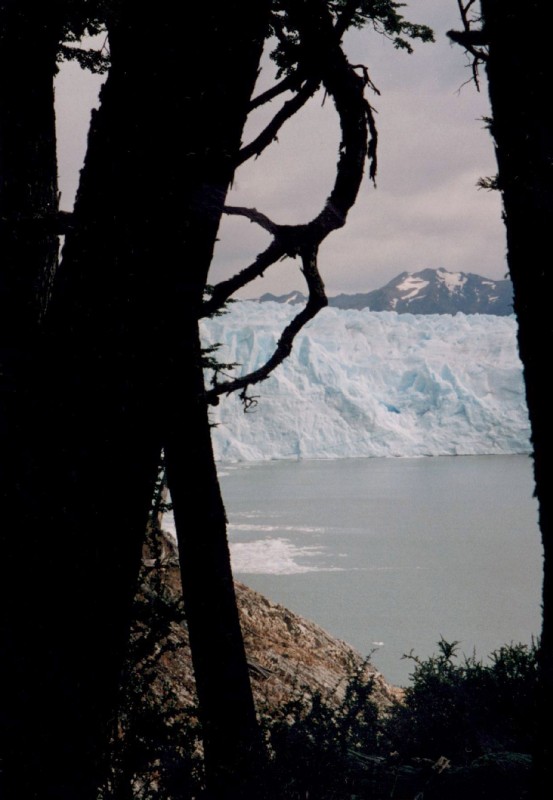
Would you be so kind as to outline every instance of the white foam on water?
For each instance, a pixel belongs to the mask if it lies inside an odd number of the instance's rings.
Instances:
[[[282,525],[258,524],[239,523],[229,522],[229,531],[241,531],[245,532],[254,531],[273,533],[273,532],[304,533],[324,533],[324,528],[308,526]]]
[[[329,555],[324,548],[313,546],[297,546],[287,539],[279,537],[275,538],[258,540],[248,543],[231,543],[230,548],[233,569],[236,574],[290,575],[317,572],[330,572],[344,571],[335,566],[326,566],[319,562]],[[312,563],[316,559],[319,563]]]

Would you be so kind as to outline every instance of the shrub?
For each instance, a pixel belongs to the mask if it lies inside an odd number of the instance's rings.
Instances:
[[[442,639],[438,644],[439,652],[424,661],[413,655],[408,656],[415,664],[411,685],[406,689],[403,702],[395,706],[385,726],[384,736],[390,749],[398,752],[402,758],[419,757],[434,759],[444,756],[458,763],[467,763],[479,756],[498,751],[530,752],[534,728],[537,680],[536,645],[513,644],[500,648],[489,657],[489,663],[485,664],[474,656],[458,659],[458,642],[449,643]]]
[[[378,711],[372,699],[373,681],[366,679],[364,666],[354,670],[348,681],[341,704],[324,697],[321,693],[305,694],[298,690],[297,696],[282,708],[276,719],[266,720],[266,733],[271,754],[272,784],[275,797],[294,800],[307,797],[328,800],[340,800],[352,797],[360,783],[366,783],[378,745]]]

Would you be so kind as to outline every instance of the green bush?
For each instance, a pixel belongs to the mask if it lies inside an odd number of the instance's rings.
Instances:
[[[314,799],[339,800],[351,798],[360,781],[365,782],[378,746],[378,710],[372,699],[373,682],[363,677],[366,670],[362,667],[353,671],[346,686],[342,702],[337,706],[335,701],[319,693],[311,694],[298,690],[298,695],[280,710],[276,719],[266,719],[266,732],[271,758],[271,781],[274,797],[292,800],[308,797]]]
[[[404,758],[420,757],[434,759],[444,756],[458,763],[468,763],[479,756],[498,751],[530,752],[534,733],[537,678],[536,645],[512,644],[501,648],[489,657],[489,663],[485,664],[474,656],[459,659],[457,654],[458,642],[449,643],[442,639],[438,644],[439,653],[425,660],[409,655],[415,665],[411,685],[406,689],[403,702],[395,706],[385,726],[383,736],[388,748]]]

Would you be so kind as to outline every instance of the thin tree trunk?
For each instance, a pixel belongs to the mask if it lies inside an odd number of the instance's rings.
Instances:
[[[203,733],[209,798],[264,798],[262,742],[258,730],[236,602],[226,530],[226,518],[214,461],[206,402],[203,396],[203,378],[199,362],[199,338],[196,331],[196,349],[188,371],[196,380],[196,391],[183,393],[176,390],[169,406],[173,411],[167,430],[165,448],[169,481],[177,530],[183,589]]]
[[[550,489],[549,463],[553,446],[553,425],[547,384],[549,355],[553,348],[553,327],[550,304],[553,293],[553,271],[548,263],[553,215],[553,129],[549,107],[553,74],[550,45],[553,10],[548,0],[533,0],[524,4],[516,0],[482,0],[484,30],[489,43],[487,70],[493,118],[492,131],[496,145],[499,183],[503,198],[508,247],[508,265],[514,288],[514,307],[518,320],[520,357],[523,362],[527,401],[531,423],[536,493],[539,503],[539,519],[544,551],[543,624],[540,651],[541,688],[538,706],[540,726],[536,752],[536,775],[535,798],[549,797],[553,782],[553,736],[551,722],[553,715],[553,496]]]

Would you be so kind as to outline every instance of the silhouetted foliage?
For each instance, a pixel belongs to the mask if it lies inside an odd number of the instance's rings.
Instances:
[[[438,644],[439,653],[425,660],[409,654],[415,665],[411,685],[406,689],[403,701],[397,704],[385,726],[385,737],[389,743],[389,748],[398,752],[403,759],[415,757],[437,759],[443,756],[460,764],[468,763],[477,757],[491,752],[504,751],[530,752],[535,724],[537,677],[537,645],[512,644],[492,653],[486,664],[474,656],[458,658],[458,642],[449,643],[442,639]]]
[[[466,797],[521,800],[527,796],[531,745],[535,719],[537,677],[535,645],[509,644],[492,653],[485,663],[474,656],[459,658],[456,644],[440,640],[437,654],[425,659],[411,655],[415,668],[403,697],[391,708],[378,707],[373,697],[373,684],[362,667],[352,668],[339,701],[334,693],[314,692],[298,683],[290,699],[279,708],[267,705],[258,710],[269,757],[261,779],[271,800],[335,800],[413,798],[420,792],[433,800],[451,800]],[[190,800],[201,797],[205,789],[200,730],[195,703],[183,703],[177,688],[166,675],[160,685],[157,664],[172,647],[170,629],[173,622],[183,623],[182,608],[162,594],[155,600],[156,580],[153,572],[153,582],[137,596],[137,615],[122,693],[122,703],[113,743],[110,778],[98,800]],[[150,694],[155,684],[157,696]]]
[[[6,574],[15,574],[24,562],[28,585],[23,596],[3,592],[0,625],[4,653],[1,707],[2,790],[7,798],[71,795],[91,799],[102,771],[105,737],[121,668],[144,531],[160,453],[164,450],[173,501],[210,789],[215,796],[250,792],[249,770],[261,750],[238,621],[226,535],[226,520],[211,447],[207,403],[236,390],[251,407],[248,386],[263,379],[289,354],[296,332],[327,303],[316,257],[324,238],[344,225],[357,196],[367,162],[371,179],[376,172],[376,126],[366,90],[374,88],[365,67],[349,64],[340,40],[347,27],[369,21],[403,47],[409,37],[429,39],[428,29],[405,22],[393,0],[259,0],[253,5],[237,0],[204,4],[163,3],[146,8],[130,0],[55,0],[51,3],[0,1],[0,38],[3,74],[0,122],[0,184],[1,284],[0,397],[3,412],[0,489],[6,523],[2,549]],[[238,165],[268,147],[285,121],[321,86],[328,92],[339,117],[341,138],[334,185],[319,214],[308,223],[282,227],[252,209],[225,210],[271,224],[274,241],[252,266],[215,288],[210,300],[202,304],[225,197]],[[283,332],[272,358],[254,374],[205,389],[197,319],[220,308],[231,294],[284,257],[298,258],[310,291],[307,306]],[[87,152],[73,213],[59,215],[53,82],[58,60],[70,58],[94,72],[109,68],[97,111],[92,116]],[[294,99],[248,147],[240,145],[249,111],[279,95],[287,78]],[[269,92],[251,99],[265,41],[274,32],[280,66],[290,73]],[[101,33],[106,26],[110,47],[88,52],[80,38]],[[106,477],[107,464],[117,464],[117,491]],[[58,267],[58,234],[66,234],[62,262]]]
[[[270,747],[271,758],[270,767],[274,797],[301,798],[305,797],[334,799],[350,797],[361,773],[365,773],[366,763],[377,752],[378,722],[378,709],[372,699],[373,682],[364,678],[364,670],[362,665],[351,674],[344,688],[343,700],[339,705],[321,693],[310,693],[300,686],[297,695],[283,706],[265,717],[266,733]]]
[[[186,625],[182,596],[178,596],[168,591],[164,579],[164,566],[170,556],[167,539],[160,535],[158,514],[169,507],[163,500],[165,485],[162,466],[156,483],[159,489],[158,500],[154,503],[147,534],[138,590],[133,607],[133,622],[125,666],[121,679],[118,710],[112,729],[108,774],[97,800],[155,800],[162,797],[166,800],[189,800],[205,789],[205,775],[202,754],[202,737],[196,702],[182,703],[182,687],[169,678],[160,665],[167,656],[178,651],[181,645],[173,632],[173,626]]]

